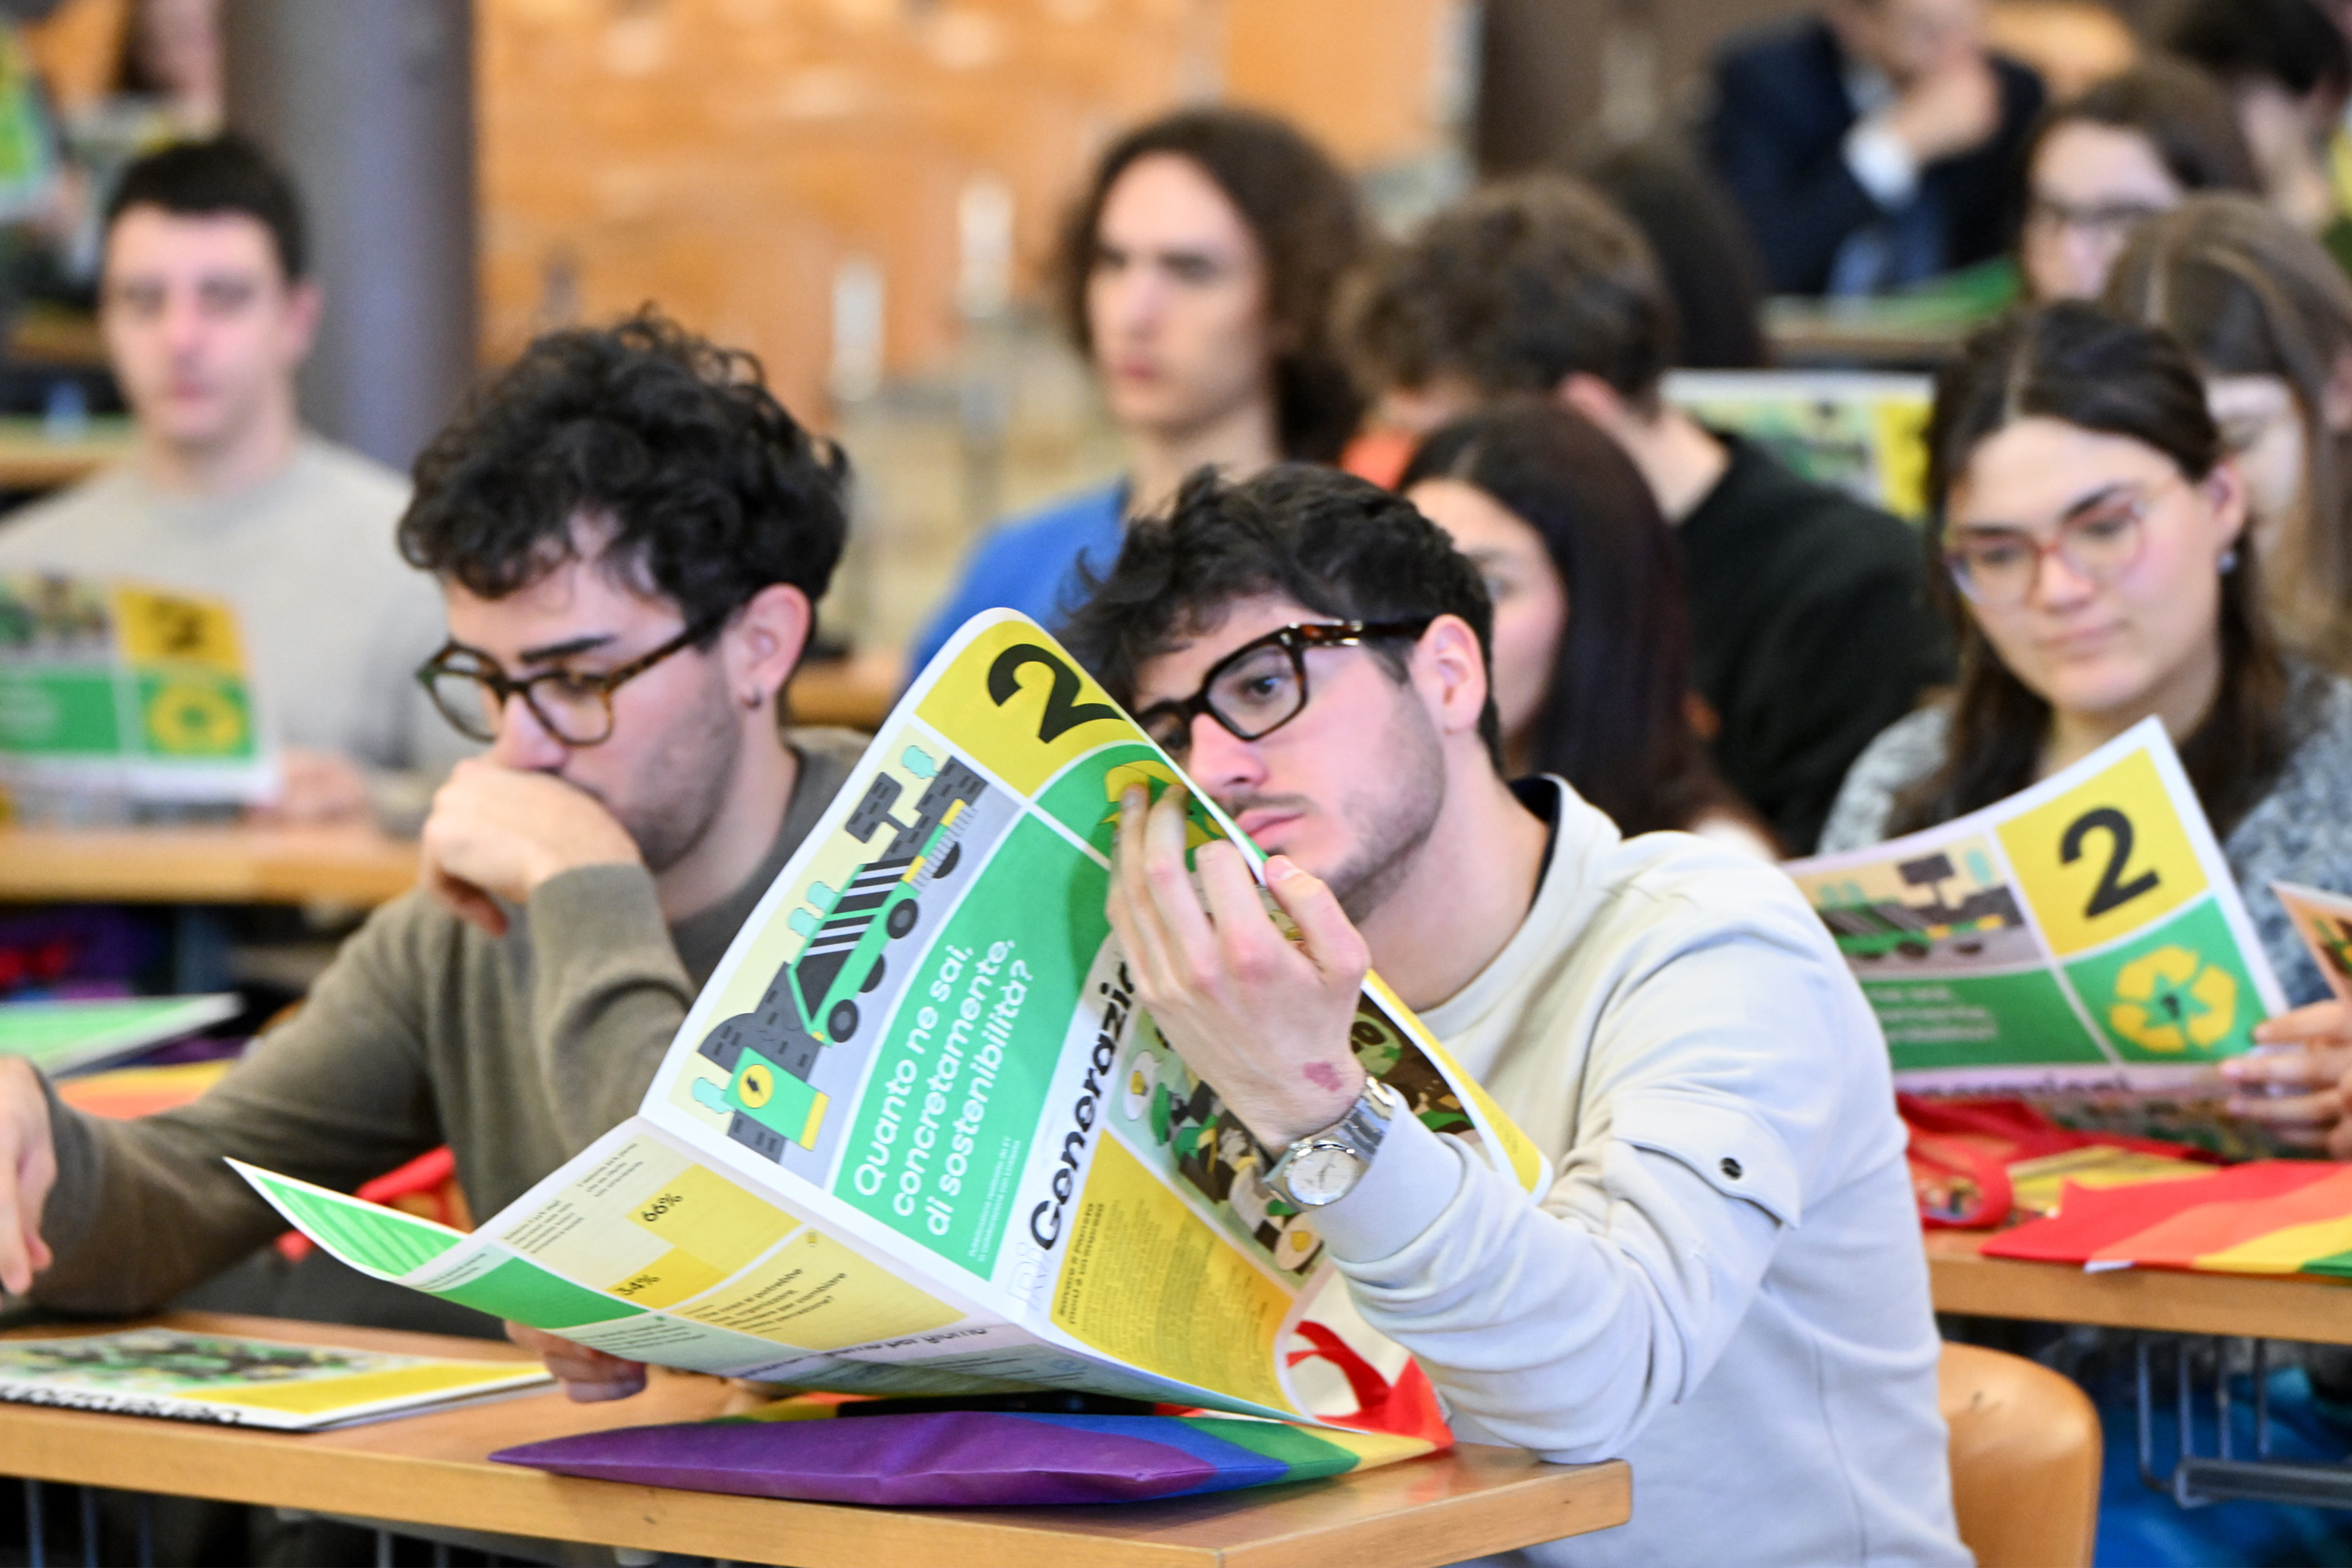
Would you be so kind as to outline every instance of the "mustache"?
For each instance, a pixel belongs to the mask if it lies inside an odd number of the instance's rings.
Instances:
[[[1308,796],[1297,794],[1270,794],[1244,791],[1225,795],[1213,795],[1212,798],[1229,816],[1237,817],[1248,811],[1263,809],[1282,812],[1303,812],[1313,809],[1314,803]]]

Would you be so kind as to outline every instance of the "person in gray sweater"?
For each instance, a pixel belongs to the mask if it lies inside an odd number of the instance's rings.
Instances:
[[[2281,649],[2248,537],[2248,482],[2226,452],[2193,363],[2170,334],[2075,302],[2030,312],[1981,332],[1939,385],[1930,432],[1930,494],[1939,499],[1930,545],[1944,555],[1943,593],[1962,630],[1962,679],[1952,697],[1895,723],[1865,748],[1846,778],[1822,836],[1824,852],[1862,847],[1987,806],[2070,764],[2151,715],[2164,721],[2290,1003],[2307,1005],[2329,990],[2270,885],[2275,879],[2352,891],[2352,683]],[[2324,1047],[2234,1060],[2223,1071],[2250,1078],[2229,1108],[2292,1144],[2321,1151],[2341,1117],[2342,1052]],[[2325,1037],[2273,1031],[2260,1037],[2284,1044]]]
[[[297,1016],[262,1037],[218,1087],[186,1108],[135,1121],[105,1121],[74,1111],[21,1059],[0,1060],[0,1287],[60,1309],[117,1315],[142,1310],[251,1252],[284,1224],[222,1161],[231,1155],[346,1192],[446,1142],[472,1208],[499,1209],[634,1110],[689,1004],[741,922],[845,778],[856,740],[781,727],[781,692],[801,656],[845,535],[843,460],[801,428],[759,382],[755,364],[646,316],[614,329],[551,333],[487,387],[425,452],[399,539],[408,560],[441,581],[452,637],[422,671],[449,723],[489,746],[455,769],[424,825],[422,888],[380,909],[345,946]]]
[[[437,721],[409,675],[444,636],[441,603],[430,578],[399,560],[393,532],[410,494],[404,476],[302,428],[296,411],[295,375],[310,345],[324,301],[309,270],[299,196],[286,175],[247,142],[230,138],[168,146],[129,166],[108,205],[100,315],[111,367],[135,418],[135,447],[127,461],[0,520],[0,569],[131,579],[225,599],[235,606],[266,721],[280,748],[282,786],[270,813],[294,822],[366,817],[412,831],[434,786],[472,745]]]

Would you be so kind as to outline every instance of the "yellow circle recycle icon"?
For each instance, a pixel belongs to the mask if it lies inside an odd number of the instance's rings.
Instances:
[[[245,719],[238,707],[223,693],[205,684],[175,680],[163,686],[149,702],[146,715],[151,738],[157,750],[170,754],[189,755],[218,754],[233,751],[245,738]]]
[[[2117,1034],[2147,1050],[2169,1053],[2213,1046],[2228,1037],[2234,1023],[2238,985],[2228,971],[2204,963],[2194,951],[2172,944],[2147,953],[2123,966],[2114,985],[2117,1000],[2108,1012],[2108,1023]]]

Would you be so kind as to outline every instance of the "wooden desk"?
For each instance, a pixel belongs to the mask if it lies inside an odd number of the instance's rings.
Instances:
[[[84,432],[69,439],[53,439],[47,435],[40,418],[0,417],[0,491],[23,492],[48,490],[75,483],[108,465],[126,458],[132,447],[129,422],[120,418],[93,418]]]
[[[364,829],[222,827],[109,830],[0,829],[0,901],[90,901],[192,904],[298,903],[323,900],[371,906],[383,902],[414,886],[418,873],[415,846]]]
[[[1175,1568],[1181,1564],[1355,1568],[1436,1564],[1616,1525],[1630,1517],[1630,1474],[1622,1463],[1554,1468],[1517,1450],[1476,1447],[1323,1482],[1132,1505],[1024,1510],[885,1510],[744,1498],[558,1477],[487,1461],[488,1453],[512,1444],[607,1427],[698,1418],[716,1413],[724,1391],[715,1379],[661,1373],[644,1395],[614,1404],[574,1406],[554,1393],[327,1433],[299,1436],[19,1405],[0,1405],[0,1474],[60,1482],[204,1497],[456,1530],[483,1531],[804,1568],[866,1568],[954,1563],[960,1568]],[[162,1321],[188,1329],[429,1353],[527,1358],[508,1347],[479,1342],[205,1314],[179,1314]]]
[[[1926,1234],[1935,1308],[1940,1312],[2099,1325],[2162,1332],[2254,1337],[2352,1345],[2352,1282],[2315,1278],[2226,1275],[2158,1269],[2126,1269],[2091,1274],[2072,1266],[1980,1257],[1985,1233],[1944,1230]]]

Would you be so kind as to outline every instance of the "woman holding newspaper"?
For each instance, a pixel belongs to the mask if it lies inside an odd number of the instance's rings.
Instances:
[[[1823,836],[1824,851],[1857,847],[1946,821],[2024,789],[2152,715],[2164,721],[2290,1000],[2313,1004],[2327,990],[2270,886],[2275,879],[2352,891],[2352,684],[2279,648],[2246,536],[2247,485],[2225,450],[2190,359],[2167,333],[2069,302],[2025,313],[1981,332],[1941,381],[1929,432],[1931,494],[1939,501],[1928,541],[1946,568],[1935,580],[1963,636],[1962,679],[1951,698],[1899,721],[1873,742],[1851,770]],[[2240,1084],[2231,1110],[2267,1123],[2285,1143],[2352,1156],[2336,1084],[2352,1059],[2336,1009],[2323,1004],[2271,1021],[2256,1037],[2279,1048],[2224,1065]]]

